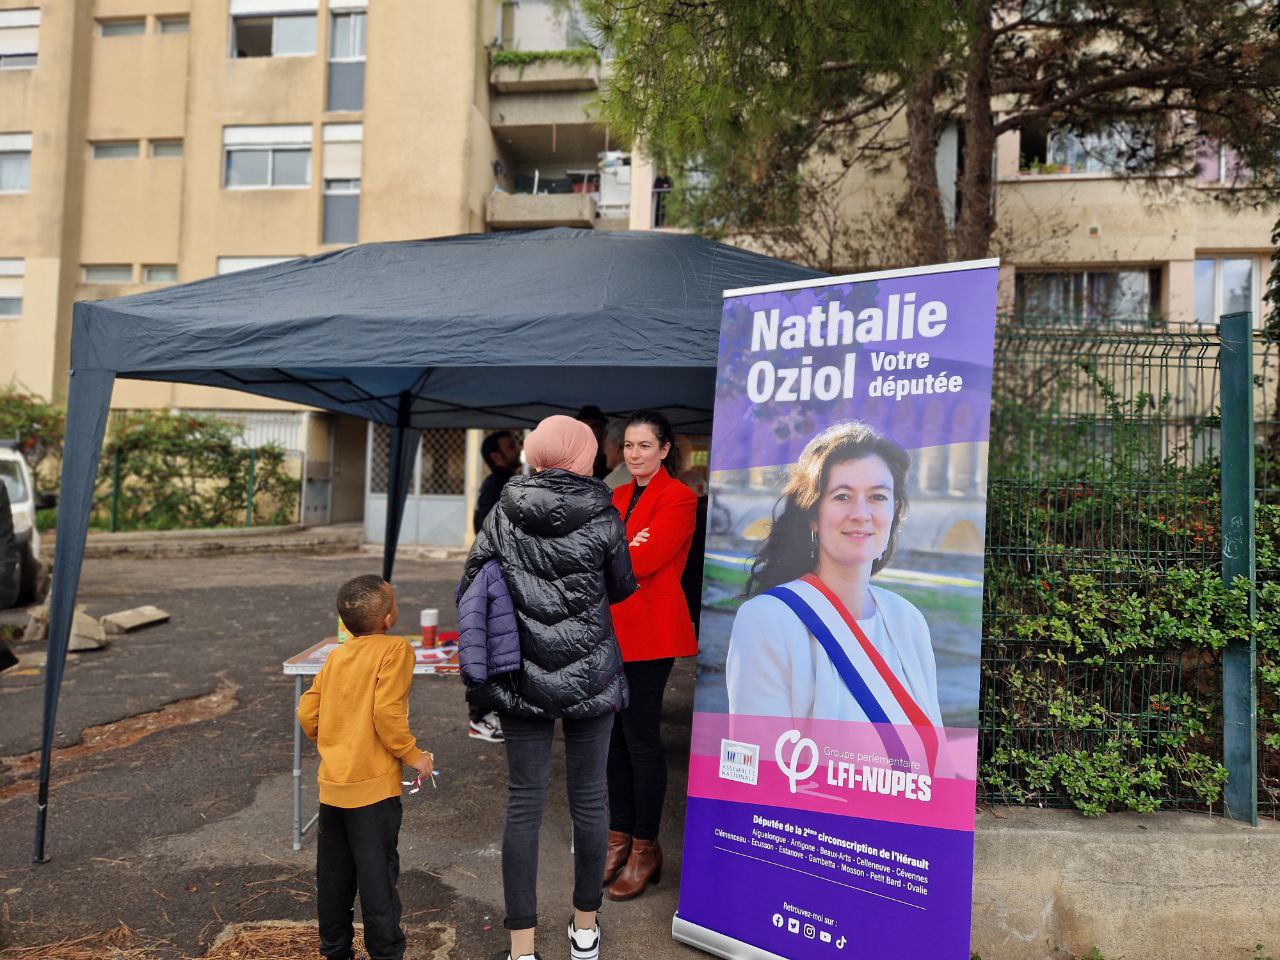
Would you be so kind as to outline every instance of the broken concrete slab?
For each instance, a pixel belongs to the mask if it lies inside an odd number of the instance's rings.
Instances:
[[[82,607],[77,606],[73,621],[70,641],[68,649],[73,652],[80,652],[105,648],[110,642],[101,623],[96,618],[91,616]]]
[[[48,631],[49,605],[46,599],[45,603],[27,608],[26,624],[24,630],[23,638],[25,643],[43,643],[47,641]]]
[[[150,605],[138,607],[110,614],[102,618],[101,623],[105,635],[112,636],[131,632],[144,627],[166,622],[170,619],[170,614],[160,608]]]

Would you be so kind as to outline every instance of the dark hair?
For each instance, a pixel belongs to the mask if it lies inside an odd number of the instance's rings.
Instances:
[[[652,429],[660,446],[670,445],[670,449],[662,463],[672,477],[679,476],[679,451],[676,445],[674,433],[671,424],[661,412],[651,409],[646,409],[634,412],[626,421],[625,426],[647,425]]]
[[[346,582],[339,589],[337,596],[337,611],[343,622],[354,636],[359,636],[377,632],[380,628],[382,619],[390,609],[391,588],[389,583],[378,575],[362,575]]]
[[[911,457],[904,449],[861,422],[847,421],[833,425],[809,441],[792,470],[777,505],[769,536],[753,564],[745,594],[752,596],[812,572],[817,564],[811,554],[810,528],[833,466],[877,455],[887,464],[893,477],[894,514],[885,551],[872,565],[872,574],[877,573],[889,563],[907,506],[906,483]]]
[[[482,459],[491,469],[494,465],[490,457],[498,453],[501,440],[508,437],[515,438],[511,430],[502,430],[487,435],[482,441],[480,451]]]

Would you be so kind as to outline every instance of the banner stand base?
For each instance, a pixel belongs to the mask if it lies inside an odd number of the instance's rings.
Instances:
[[[673,915],[672,928],[673,939],[725,960],[788,960],[779,955],[743,942],[713,930],[686,921],[677,914]]]

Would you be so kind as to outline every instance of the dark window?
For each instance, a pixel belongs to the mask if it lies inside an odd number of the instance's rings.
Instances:
[[[268,57],[272,55],[273,17],[247,17],[233,19],[233,42],[234,56],[238,58],[261,57]]]
[[[330,61],[329,68],[327,109],[332,112],[347,111],[359,111],[363,109],[365,63],[362,59],[355,61]]]
[[[359,204],[359,180],[325,180],[323,242],[327,244],[338,243],[356,243],[358,238]]]

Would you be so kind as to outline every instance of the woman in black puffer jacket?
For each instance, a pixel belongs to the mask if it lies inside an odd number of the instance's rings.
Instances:
[[[532,960],[537,919],[536,884],[538,833],[545,802],[553,729],[557,717],[563,722],[570,807],[573,819],[575,859],[574,915],[568,929],[572,957],[592,960],[599,956],[599,931],[595,916],[602,899],[601,883],[607,844],[605,773],[614,714],[626,704],[626,684],[609,608],[636,591],[623,524],[606,485],[591,476],[597,444],[589,427],[565,416],[545,419],[525,441],[525,456],[538,473],[508,481],[498,506],[487,517],[469,555],[461,587],[463,592],[487,561],[497,558],[514,601],[523,662],[520,671],[498,675],[467,695],[472,704],[499,711],[508,761],[508,805],[503,837],[503,875],[507,929],[512,933],[509,960]]]

